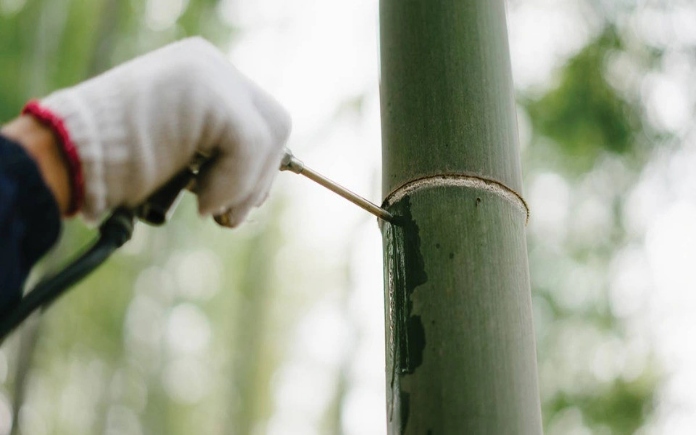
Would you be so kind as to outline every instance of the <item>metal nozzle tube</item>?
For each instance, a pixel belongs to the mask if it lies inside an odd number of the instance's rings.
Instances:
[[[287,170],[304,176],[312,180],[348,200],[381,219],[393,223],[395,219],[393,215],[384,209],[344,187],[332,181],[313,170],[305,166],[303,162],[295,158],[289,150],[286,150],[281,165],[280,170]]]

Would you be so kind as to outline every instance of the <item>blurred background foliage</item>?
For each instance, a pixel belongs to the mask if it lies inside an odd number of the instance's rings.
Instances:
[[[531,198],[533,220],[530,224],[529,248],[538,348],[544,424],[547,434],[587,433],[608,434],[659,433],[653,424],[658,406],[660,386],[665,374],[644,330],[636,325],[636,316],[643,315],[639,291],[650,284],[640,259],[644,234],[631,227],[630,193],[639,182],[649,162],[678,144],[671,132],[649,117],[644,78],[662,70],[664,54],[670,43],[651,46],[640,40],[636,27],[638,14],[650,5],[661,11],[670,11],[670,2],[590,2],[575,2],[592,30],[576,38],[584,42],[554,70],[551,79],[541,84],[518,88],[522,129],[527,135],[522,155],[526,186]],[[525,1],[512,1],[512,8],[524,8]],[[627,260],[633,263],[625,270]]]
[[[278,290],[285,279],[280,259],[293,255],[282,250],[288,234],[280,221],[286,200],[278,196],[242,230],[227,233],[197,219],[192,198],[185,198],[173,221],[161,229],[138,226],[134,239],[109,263],[5,343],[0,351],[0,434],[181,434],[266,433],[276,411],[272,394],[282,376],[296,376],[295,389],[312,374],[281,370],[283,362],[292,352],[289,334],[306,310],[306,301]],[[650,120],[640,78],[663,67],[664,46],[647,44],[635,37],[631,19],[642,2],[577,1],[591,26],[581,43],[543,84],[520,85],[518,97],[525,181],[533,211],[528,235],[545,433],[633,434],[647,429],[656,409],[662,372],[650,344],[635,326],[632,311],[625,310],[616,266],[637,251],[643,236],[627,225],[626,194],[638,181],[647,163],[664,147],[674,146],[673,133]],[[203,35],[225,50],[240,32],[223,16],[224,0],[0,0],[0,120],[12,119],[27,100],[90,77],[129,58],[188,35]],[[330,380],[313,433],[384,433],[384,424],[368,432],[351,432],[343,414],[351,377],[348,361],[356,343],[346,339],[344,356]],[[50,271],[87,243],[94,233],[79,222],[68,222],[61,243],[36,272]],[[338,260],[341,276],[317,278],[338,289],[339,301],[348,302],[352,284],[351,245]],[[512,17],[530,2],[509,1]],[[359,113],[364,107],[345,100],[339,104]]]
[[[635,145],[634,136],[640,126],[640,119],[635,107],[621,97],[615,89],[606,81],[604,69],[607,56],[612,52],[622,50],[621,43],[614,27],[608,27],[603,33],[569,60],[560,74],[558,86],[541,97],[523,102],[529,113],[535,132],[554,141],[554,145],[560,148],[567,161],[564,169],[585,172],[592,167],[603,151],[621,155],[635,154]]]

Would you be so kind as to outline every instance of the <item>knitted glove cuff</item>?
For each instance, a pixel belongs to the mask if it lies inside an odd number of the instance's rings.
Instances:
[[[68,165],[71,193],[71,200],[66,214],[69,216],[75,215],[83,206],[85,194],[84,178],[82,168],[82,163],[78,152],[62,119],[49,109],[43,106],[37,100],[33,100],[26,104],[22,112],[23,115],[30,115],[46,127],[50,128],[58,140],[58,144]]]

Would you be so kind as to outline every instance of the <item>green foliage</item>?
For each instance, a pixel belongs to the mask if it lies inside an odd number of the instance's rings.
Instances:
[[[627,376],[621,368],[609,379],[598,379],[595,357],[602,346],[612,347],[617,359],[634,338],[624,331],[624,319],[616,317],[610,296],[612,283],[610,264],[621,247],[637,242],[625,229],[625,211],[626,191],[639,177],[647,155],[645,138],[651,136],[642,107],[638,103],[641,89],[616,90],[607,79],[607,59],[619,53],[637,57],[623,42],[624,29],[609,22],[605,31],[574,55],[557,71],[558,83],[538,98],[521,97],[533,128],[531,145],[524,151],[528,175],[553,172],[562,177],[570,192],[565,233],[556,240],[549,240],[542,234],[531,233],[529,238],[532,287],[536,316],[539,363],[542,369],[540,382],[548,395],[541,398],[545,428],[569,432],[570,426],[559,430],[555,425],[570,411],[579,413],[579,424],[593,433],[632,434],[644,425],[655,408],[655,389],[660,380],[660,368],[653,362],[649,351],[641,357],[648,360],[640,372]],[[584,218],[581,205],[585,200],[601,204],[605,213],[601,235],[577,230]],[[567,277],[580,270],[592,270],[592,279],[579,285]],[[532,209],[532,219],[546,211]]]
[[[598,398],[594,397],[579,398],[580,406],[586,409],[585,413],[590,423],[594,425],[603,425],[612,429],[613,433],[621,433],[630,434],[639,429],[653,410],[653,397],[654,379],[640,379],[633,382],[627,382],[616,379],[603,395]]]
[[[619,379],[591,394],[571,394],[560,392],[547,402],[545,408],[545,416],[554,416],[569,408],[576,408],[581,411],[586,424],[591,427],[597,429],[602,428],[605,432],[613,434],[633,434],[640,428],[653,410],[652,395],[654,379],[640,378],[630,382]]]
[[[536,134],[549,138],[560,148],[567,168],[582,172],[592,167],[604,151],[624,155],[633,151],[635,134],[639,125],[639,115],[635,107],[625,101],[607,81],[605,75],[605,60],[612,51],[621,49],[621,43],[614,29],[609,29],[569,60],[561,72],[558,85],[539,99],[527,102],[526,107],[532,120]]]

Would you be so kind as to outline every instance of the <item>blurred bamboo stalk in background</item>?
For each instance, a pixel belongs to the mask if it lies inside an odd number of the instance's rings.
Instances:
[[[259,422],[267,418],[271,400],[269,387],[273,364],[267,341],[271,300],[273,296],[272,274],[271,270],[279,236],[277,221],[273,221],[249,243],[244,276],[240,279],[239,298],[234,301],[236,306],[232,307],[233,317],[230,347],[233,353],[229,371],[230,391],[227,402],[227,411],[226,432],[232,434],[252,434]]]
[[[85,78],[104,71],[108,68],[111,54],[113,53],[113,42],[117,36],[120,13],[118,0],[105,0],[100,2],[94,12],[99,24],[94,38],[95,44],[90,54],[92,58],[87,69]],[[12,435],[20,434],[19,423],[20,413],[25,400],[28,377],[33,367],[33,360],[37,344],[41,336],[42,317],[34,315],[37,319],[22,327],[19,355],[14,377]],[[27,51],[27,63],[32,71],[29,92],[31,96],[40,95],[53,90],[46,88],[47,78],[45,65],[51,63],[50,57],[56,56],[55,50],[48,50],[45,46],[55,44],[65,32],[69,32],[66,19],[61,26],[38,26],[38,31],[32,35],[35,50]],[[38,22],[47,22],[51,20],[51,9],[45,6],[49,3],[41,1],[38,8],[26,10],[28,15]],[[54,258],[69,258],[78,248],[72,244],[57,248]],[[54,269],[58,266],[53,264],[49,269]]]
[[[519,193],[522,187],[518,145],[516,115],[503,0],[447,0],[443,2],[382,0],[380,6],[381,40],[381,94],[383,145],[383,187],[386,208],[402,220],[401,225],[384,225],[387,374],[387,413],[389,434],[504,434],[533,434],[542,433],[525,230],[527,207]]]

